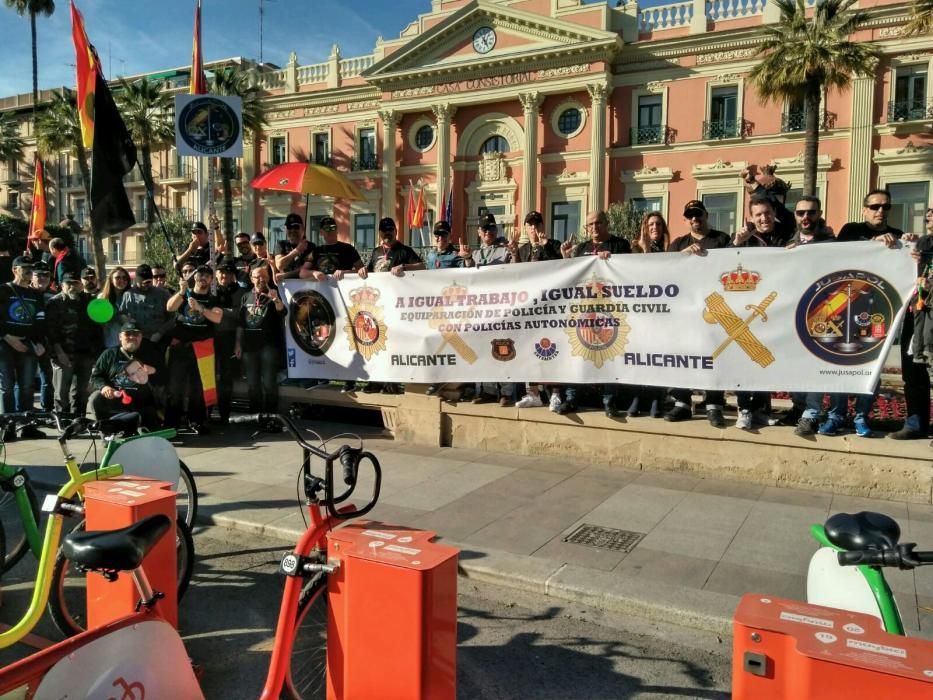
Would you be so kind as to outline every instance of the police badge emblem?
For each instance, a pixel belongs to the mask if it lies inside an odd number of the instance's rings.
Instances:
[[[631,327],[626,323],[626,314],[616,309],[617,305],[603,291],[610,283],[593,277],[582,286],[588,289],[588,297],[571,306],[570,326],[564,330],[568,334],[573,356],[580,356],[594,364],[596,368],[600,368],[624,352]]]
[[[516,352],[513,339],[496,339],[491,341],[493,359],[500,361],[510,361],[515,358]]]
[[[349,296],[351,304],[347,311],[347,321],[344,328],[348,338],[350,349],[359,352],[367,362],[376,354],[385,349],[387,338],[387,329],[383,315],[383,307],[377,303],[381,292],[371,287],[365,286],[350,291]]]

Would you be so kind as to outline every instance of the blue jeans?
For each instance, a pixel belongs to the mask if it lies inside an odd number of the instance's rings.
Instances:
[[[277,375],[279,356],[279,349],[270,343],[255,351],[242,351],[242,364],[247,383],[250,412],[278,413],[279,390],[277,379]]]
[[[807,393],[801,392],[796,392],[792,394],[792,400],[795,407],[799,409],[802,405],[801,417],[816,420],[822,410],[823,392],[818,393],[812,392]]]
[[[17,352],[5,342],[0,342],[0,409],[4,413],[28,411],[33,408],[34,383],[38,359],[31,351],[23,353]]]
[[[848,412],[848,394],[831,394],[828,412],[828,418],[835,421],[841,422],[845,420]],[[867,418],[874,402],[874,394],[855,395],[855,417]]]

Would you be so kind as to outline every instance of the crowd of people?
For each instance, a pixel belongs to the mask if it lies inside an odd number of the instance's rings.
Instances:
[[[483,216],[477,229],[479,244],[472,248],[464,235],[454,245],[450,222],[438,220],[433,229],[434,246],[423,257],[399,240],[395,220],[387,217],[378,222],[379,241],[365,262],[356,247],[339,239],[337,220],[327,216],[319,221],[321,244],[309,242],[301,215],[288,214],[285,238],[271,252],[263,235],[238,233],[229,252],[215,221],[213,242],[206,224],[193,222],[190,245],[177,257],[178,289],[169,288],[167,268],[142,263],[132,272],[115,266],[100,286],[96,273],[62,239],[38,240],[36,251],[12,260],[13,280],[0,286],[0,403],[4,412],[33,410],[36,379],[42,409],[93,415],[99,420],[130,411],[140,414],[144,427],[190,427],[197,435],[208,432],[209,408],[216,407],[215,419],[224,425],[230,418],[233,382],[245,375],[251,412],[275,412],[279,401],[279,375],[283,365],[286,307],[277,287],[284,279],[340,280],[346,275],[403,274],[407,271],[526,263],[584,256],[671,253],[703,255],[711,249],[754,246],[793,247],[821,243],[871,240],[893,248],[900,241],[913,241],[919,288],[900,333],[907,419],[892,439],[926,438],[930,420],[930,381],[927,362],[933,355],[933,322],[923,301],[933,286],[933,208],[926,211],[926,232],[906,234],[888,224],[891,194],[878,188],[865,195],[862,221],[846,223],[837,234],[826,226],[820,199],[803,195],[787,209],[780,186],[762,186],[749,180],[748,223],[734,234],[712,229],[704,202],[692,199],[683,208],[684,235],[674,238],[661,212],[647,212],[634,241],[610,233],[608,214],[599,210],[587,214],[584,239],[561,242],[547,236],[542,215],[534,210],[524,217],[524,237],[502,238],[493,214]],[[429,385],[424,393],[523,408],[544,407],[562,415],[580,411],[584,393],[596,394],[608,417],[648,415],[677,423],[694,417],[692,389],[606,384],[595,387],[480,382],[473,385]],[[831,395],[825,417],[823,392],[793,395],[793,409],[787,420],[799,436],[839,434],[849,426],[847,395]],[[774,424],[769,393],[739,391],[736,427],[746,430]],[[873,435],[869,421],[874,395],[856,396],[851,424],[859,436]],[[705,416],[714,428],[725,428],[725,392],[706,391]],[[97,299],[109,301],[114,316],[104,323],[93,320],[88,307]],[[398,384],[368,382],[361,391],[395,393],[405,390]],[[36,429],[26,425],[18,436],[9,430],[5,438],[36,437]],[[343,392],[356,391],[356,381],[343,384]]]

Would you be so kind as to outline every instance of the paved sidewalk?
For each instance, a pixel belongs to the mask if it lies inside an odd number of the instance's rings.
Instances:
[[[753,591],[804,600],[806,567],[815,545],[808,533],[809,524],[823,521],[830,512],[872,510],[888,513],[902,525],[902,541],[917,541],[921,549],[933,549],[933,506],[795,490],[663,472],[640,471],[455,448],[425,448],[397,443],[373,429],[364,436],[383,466],[382,496],[370,519],[436,531],[444,541],[462,548],[461,568],[468,577],[657,620],[729,634],[732,614],[742,593]],[[263,436],[253,443],[246,430],[230,428],[226,433],[187,439],[178,451],[194,473],[200,495],[200,520],[244,530],[296,537],[305,527],[297,502],[298,448],[285,436]],[[886,571],[910,634],[933,639],[933,570],[922,569],[917,572]],[[630,553],[562,541],[583,523],[645,535]],[[48,440],[16,442],[8,446],[7,460],[13,464],[59,464],[57,444]],[[324,437],[365,428],[320,423]],[[363,481],[358,487],[364,494],[370,483]]]

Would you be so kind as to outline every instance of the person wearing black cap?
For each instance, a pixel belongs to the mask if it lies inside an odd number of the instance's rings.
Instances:
[[[86,310],[93,296],[83,291],[79,278],[73,272],[65,272],[62,277],[62,291],[49,300],[46,310],[46,317],[55,395],[55,409],[60,412],[84,415],[88,402],[91,371],[103,347],[101,325],[90,319]]]
[[[40,407],[42,411],[52,411],[54,407],[54,395],[53,370],[50,352],[46,352],[38,358],[38,367],[37,374],[39,381],[39,387]],[[44,303],[47,307],[48,302],[54,295],[51,285],[52,278],[49,264],[42,260],[37,260],[33,266],[33,274],[31,286],[42,294]]]
[[[240,286],[237,279],[237,268],[234,259],[227,257],[222,259],[215,272],[217,284],[215,292],[219,305],[223,311],[223,317],[220,324],[215,327],[214,341],[215,345],[215,366],[219,422],[223,425],[228,424],[231,410],[233,381],[238,374],[237,362],[234,353],[239,311],[242,300],[249,290]]]
[[[92,267],[88,266],[88,267],[83,268],[80,275],[83,288],[85,292],[95,295],[99,292],[99,285],[96,270]]]
[[[562,258],[559,240],[549,238],[544,229],[544,221],[541,212],[533,211],[527,214],[524,220],[524,229],[529,243],[518,245],[517,241],[510,243],[510,250],[512,254],[512,262],[533,262],[560,259]]]
[[[252,250],[256,257],[255,266],[258,266],[264,263],[270,268],[270,272],[274,275],[278,272],[274,256],[269,252],[266,239],[261,232],[255,232],[250,239],[250,245]]]
[[[317,281],[324,281],[328,275],[333,275],[338,282],[346,272],[358,272],[363,266],[359,253],[354,246],[338,239],[337,226],[336,221],[330,217],[325,217],[321,220],[319,233],[324,243],[316,246],[305,261],[298,276],[303,279],[313,278]]]
[[[250,273],[251,269],[259,264],[260,260],[252,248],[249,235],[242,232],[237,234],[234,240],[237,250],[237,254],[234,259],[238,284],[245,289],[249,288],[251,284],[250,279]]]
[[[359,273],[362,278],[366,277],[366,272],[390,272],[397,276],[402,276],[406,270],[421,270],[426,268],[424,262],[414,250],[397,239],[397,229],[395,221],[390,217],[384,217],[379,223],[380,245],[376,246],[371,255],[368,265]]]
[[[33,402],[33,390],[38,360],[45,352],[46,333],[45,310],[42,294],[30,286],[33,264],[30,258],[21,256],[13,259],[12,266],[14,277],[13,281],[0,286],[0,335],[3,341],[0,345],[0,410],[5,413],[31,410]],[[45,437],[33,426],[25,426],[21,431],[21,437]],[[12,439],[16,436],[8,431],[7,439]]]
[[[104,350],[98,358],[91,371],[91,386],[93,390],[88,402],[96,420],[104,420],[121,413],[134,412],[140,414],[142,426],[150,430],[159,429],[159,417],[150,384],[150,377],[156,373],[152,354],[142,349],[142,332],[136,322],[129,318],[121,326],[119,337],[119,346]]]
[[[276,249],[275,264],[279,274],[276,280],[291,278],[297,278],[303,265],[313,251],[314,247],[304,235],[304,226],[302,216],[292,213],[287,216],[285,221],[286,235],[286,240],[279,241]],[[324,217],[321,221],[322,225],[328,221],[334,222],[333,217]]]
[[[198,221],[192,223],[190,230],[191,234],[191,240],[188,246],[176,260],[178,270],[186,262],[191,262],[196,266],[210,264],[210,250],[209,233],[205,223]]]
[[[480,240],[480,248],[470,251],[468,246],[461,245],[461,254],[470,252],[470,257],[466,259],[466,267],[482,267],[510,263],[512,259],[511,253],[504,240],[499,237],[497,225],[493,214],[486,214],[481,217],[478,227],[478,233]]]
[[[193,343],[214,338],[215,327],[223,320],[223,311],[217,297],[211,293],[212,269],[205,264],[195,268],[190,279],[190,286],[186,285],[168,300],[167,311],[176,315],[167,360],[168,386],[165,414],[166,426],[178,428],[187,398],[187,415],[190,426],[198,435],[209,432],[205,424],[207,416],[200,370]]]
[[[433,231],[435,247],[427,254],[426,265],[427,269],[461,268],[466,266],[466,260],[450,242],[451,227],[447,221],[441,220],[435,223]]]

